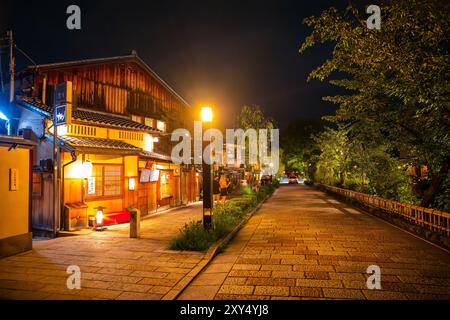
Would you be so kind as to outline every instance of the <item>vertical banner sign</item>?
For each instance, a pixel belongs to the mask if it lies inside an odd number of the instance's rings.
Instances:
[[[72,82],[69,81],[56,85],[55,91],[54,104],[54,126],[66,125],[70,125],[72,118]]]

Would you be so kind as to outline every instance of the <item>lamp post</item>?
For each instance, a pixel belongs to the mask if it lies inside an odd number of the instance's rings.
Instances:
[[[212,177],[211,162],[212,154],[209,155],[209,159],[205,159],[204,151],[210,142],[211,141],[204,141],[202,138],[202,154],[203,188],[203,225],[205,229],[211,228],[212,222],[212,211],[213,207],[212,188]],[[211,107],[202,107],[201,113],[202,127],[202,133],[207,126],[209,130],[211,126],[213,116]]]

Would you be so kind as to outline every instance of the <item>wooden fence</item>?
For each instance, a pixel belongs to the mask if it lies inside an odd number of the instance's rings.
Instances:
[[[331,192],[345,197],[354,199],[364,205],[378,209],[380,209],[387,213],[398,215],[411,222],[433,231],[449,236],[450,234],[450,213],[440,211],[429,208],[426,208],[390,200],[350,190],[335,187],[321,184],[318,184],[319,187]]]

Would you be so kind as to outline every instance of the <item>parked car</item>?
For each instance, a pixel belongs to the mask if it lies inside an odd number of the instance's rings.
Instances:
[[[279,183],[282,184],[288,184],[289,182],[289,180],[287,176],[283,176],[279,178]]]
[[[298,184],[298,180],[296,176],[291,176],[293,175],[289,176],[288,181],[289,184]]]

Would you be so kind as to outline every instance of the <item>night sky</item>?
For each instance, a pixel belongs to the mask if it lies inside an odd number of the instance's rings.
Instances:
[[[8,24],[14,31],[17,45],[26,52],[39,64],[89,58],[97,58],[130,54],[133,49],[165,80],[192,105],[208,103],[214,105],[225,126],[230,125],[235,113],[243,104],[258,104],[284,128],[291,120],[298,117],[319,117],[333,112],[334,106],[321,100],[322,96],[336,93],[336,89],[327,84],[316,81],[306,83],[307,74],[331,55],[331,45],[314,48],[303,55],[298,54],[298,48],[310,30],[301,22],[305,17],[318,14],[330,6],[344,7],[349,1],[316,0],[312,1],[192,1],[128,1],[123,2],[107,1],[15,1]],[[71,4],[80,5],[82,13],[82,31],[69,31],[66,27],[66,7]],[[17,71],[30,63],[17,53]],[[3,54],[3,64],[5,69],[7,55]],[[2,35],[7,29],[2,25]],[[11,10],[2,10],[2,15]]]

